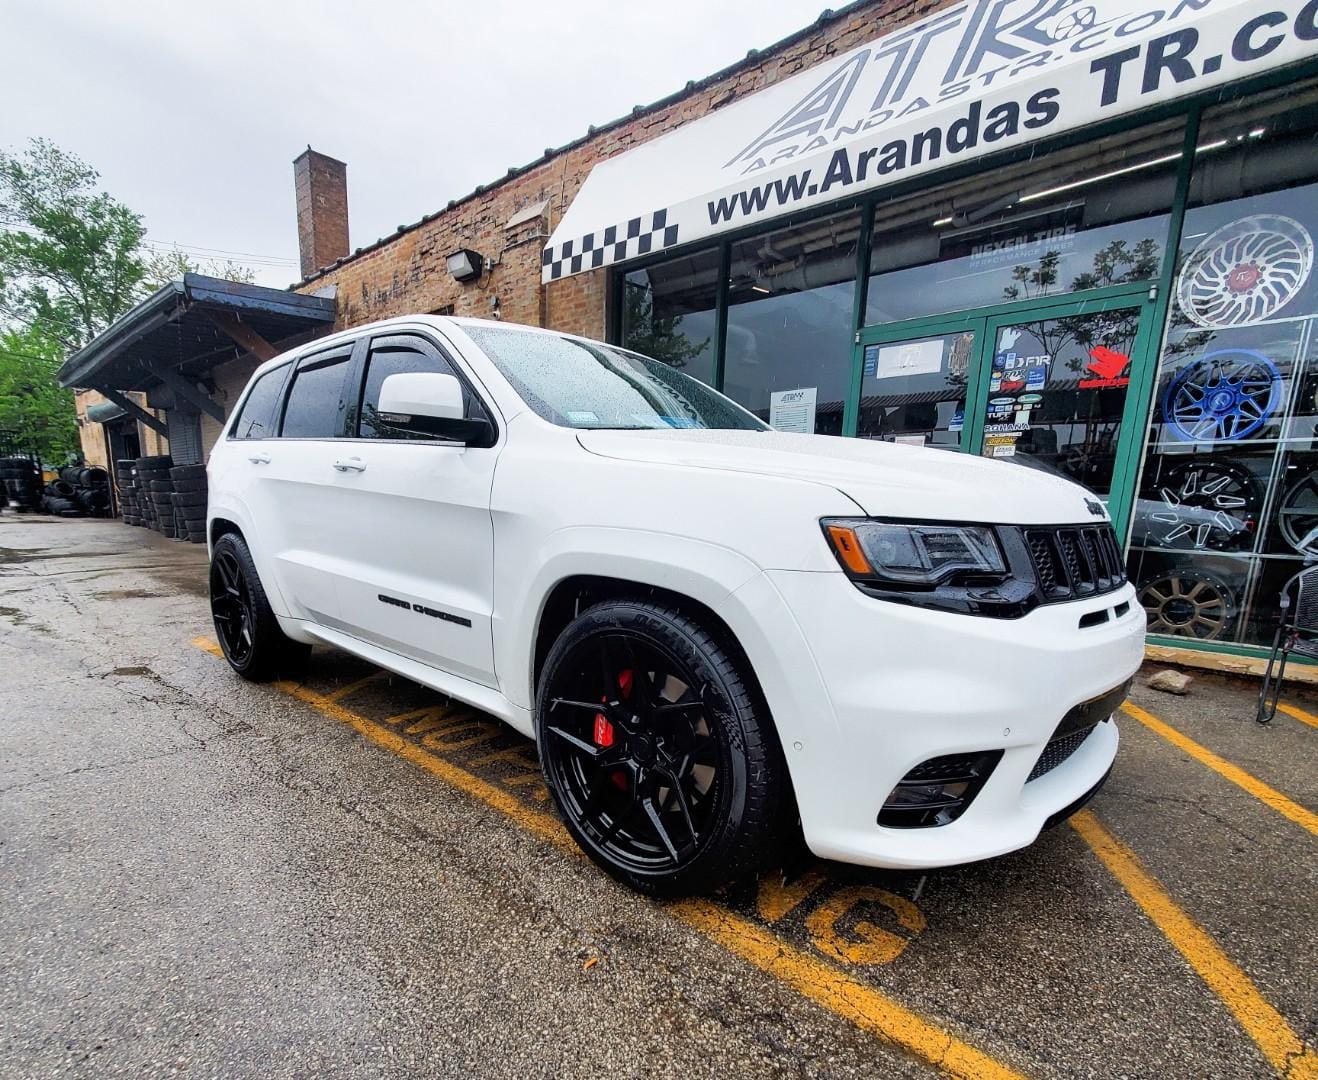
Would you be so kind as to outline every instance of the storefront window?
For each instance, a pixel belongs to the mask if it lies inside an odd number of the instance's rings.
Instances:
[[[969,369],[976,354],[976,330],[957,327],[949,331],[866,345],[862,356],[863,373],[858,428],[859,437],[959,450],[965,426],[965,403]]]
[[[859,212],[851,212],[746,240],[733,246],[729,278],[724,392],[762,418],[784,429],[841,435],[844,403],[850,381]]]
[[[1132,526],[1130,570],[1154,633],[1211,641],[1262,644],[1270,641],[1278,619],[1280,587],[1318,552],[1318,287],[1313,275],[1314,240],[1318,223],[1318,85],[1311,83],[1205,110],[1153,406],[1152,424]]]
[[[718,284],[719,251],[713,248],[628,273],[623,280],[621,344],[636,352],[662,361],[708,384],[713,385],[716,324],[715,302]]]
[[[879,203],[875,209],[866,322],[872,326],[929,315],[1062,295],[1072,292],[1156,278],[1160,269],[1175,183],[1176,161],[1183,149],[1183,121],[1176,119],[1043,155],[921,193]]]

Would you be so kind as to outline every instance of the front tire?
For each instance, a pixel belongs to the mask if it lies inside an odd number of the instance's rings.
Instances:
[[[785,792],[785,767],[772,723],[742,659],[729,644],[688,614],[668,605],[639,600],[613,600],[588,608],[561,634],[546,659],[537,697],[536,728],[539,756],[549,789],[570,833],[590,858],[614,877],[642,893],[668,896],[710,892],[758,869],[773,848]]]
[[[283,634],[263,588],[248,547],[240,536],[230,533],[219,538],[213,547],[210,569],[210,593],[213,621],[222,650],[232,669],[244,678],[253,681],[267,681],[305,661],[311,646],[293,641]]]

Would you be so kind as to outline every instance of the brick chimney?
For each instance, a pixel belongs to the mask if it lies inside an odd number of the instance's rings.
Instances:
[[[346,164],[314,150],[309,146],[294,162],[296,203],[301,274],[305,278],[349,253]]]

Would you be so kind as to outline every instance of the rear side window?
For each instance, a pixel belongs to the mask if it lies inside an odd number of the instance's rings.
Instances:
[[[286,438],[332,438],[340,434],[340,418],[343,407],[343,389],[351,355],[351,348],[302,360],[295,372],[285,406],[280,435]]]
[[[432,372],[453,375],[463,382],[465,417],[488,419],[487,412],[448,360],[428,343],[405,337],[378,338],[372,345],[367,363],[356,435],[361,438],[427,441],[439,439],[435,435],[391,425],[378,418],[378,403],[382,384],[388,376],[401,373]]]
[[[256,379],[245,400],[239,415],[232,429],[231,438],[247,440],[273,437],[275,433],[275,410],[280,390],[289,369],[284,365],[265,373]]]

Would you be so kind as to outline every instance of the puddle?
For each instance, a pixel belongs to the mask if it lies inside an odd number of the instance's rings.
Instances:
[[[126,666],[113,668],[108,674],[114,676],[155,677],[155,673],[148,666]]]
[[[137,588],[124,588],[92,592],[90,595],[93,599],[109,601],[135,599],[151,599],[163,596],[176,595],[176,590],[149,590]]]

